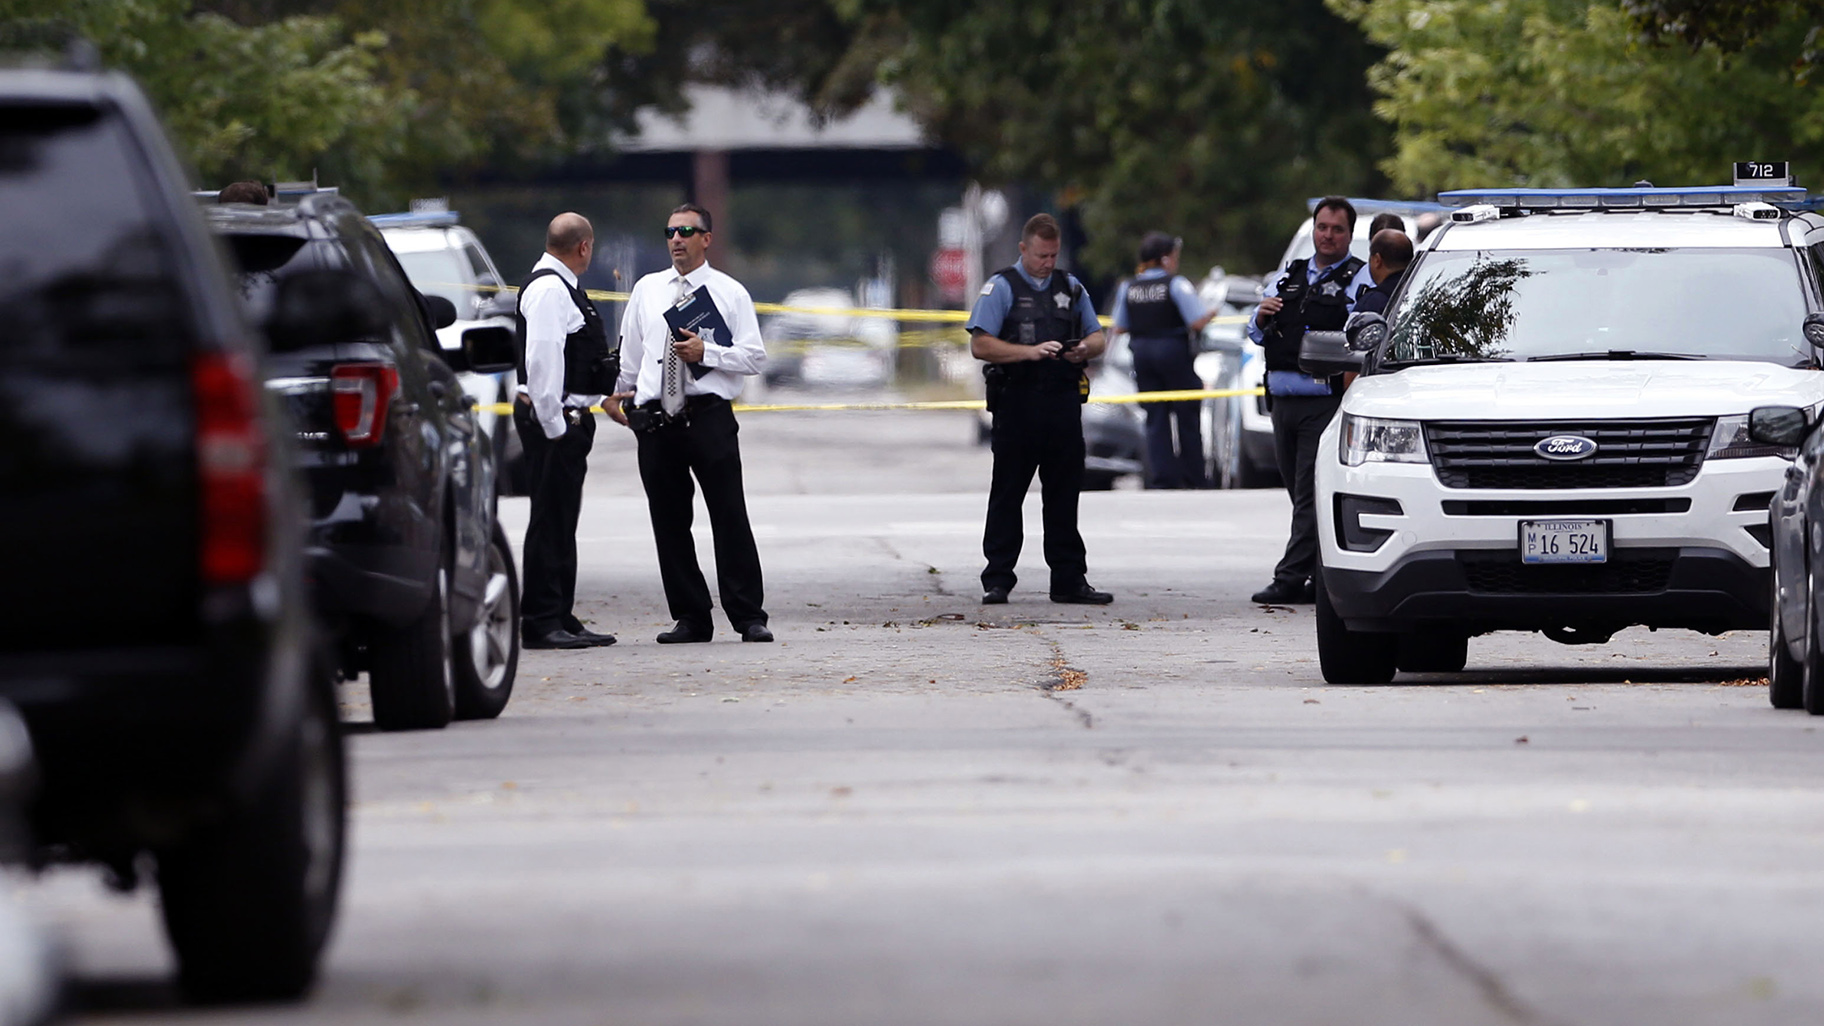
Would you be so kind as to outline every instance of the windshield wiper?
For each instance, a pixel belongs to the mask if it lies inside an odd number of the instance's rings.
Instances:
[[[1526,362],[1545,362],[1599,360],[1705,360],[1707,356],[1700,354],[1656,352],[1629,350],[1610,350],[1604,351],[1558,354],[1529,357]]]
[[[1383,362],[1390,365],[1394,364],[1405,366],[1441,363],[1502,362],[1509,362],[1506,358],[1475,356],[1460,354],[1441,354],[1428,357],[1420,357],[1408,359],[1394,360],[1390,359]]]

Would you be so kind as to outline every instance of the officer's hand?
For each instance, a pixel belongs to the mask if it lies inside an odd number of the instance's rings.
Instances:
[[[1061,354],[1065,360],[1077,364],[1087,363],[1089,356],[1088,346],[1079,344],[1070,348],[1062,350]]]
[[[1268,319],[1277,314],[1283,307],[1283,300],[1278,297],[1267,297],[1262,300],[1258,309],[1256,317],[1257,324],[1264,328]]]
[[[634,392],[624,392],[610,395],[604,399],[602,405],[606,414],[617,423],[623,426],[628,426],[628,418],[621,405],[622,401],[633,397]]]
[[[1063,350],[1062,343],[1057,341],[1047,341],[1031,347],[1034,355],[1030,358],[1034,360],[1056,358]]]
[[[693,332],[686,330],[683,333],[683,340],[674,342],[673,346],[681,360],[687,363],[696,364],[702,360],[704,352],[704,344],[699,336]]]

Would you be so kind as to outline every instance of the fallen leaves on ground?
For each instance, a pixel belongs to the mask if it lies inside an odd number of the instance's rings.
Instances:
[[[1730,687],[1760,687],[1769,685],[1769,679],[1765,676],[1752,678],[1740,678],[1719,682],[1719,686]]]

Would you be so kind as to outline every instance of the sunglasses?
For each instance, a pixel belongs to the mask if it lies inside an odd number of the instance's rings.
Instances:
[[[670,226],[665,229],[665,234],[668,239],[681,236],[687,239],[699,234],[707,234],[707,229],[694,226]]]

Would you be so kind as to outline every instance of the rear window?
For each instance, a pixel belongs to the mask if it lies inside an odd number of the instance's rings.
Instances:
[[[462,317],[471,318],[482,294],[472,287],[478,276],[464,253],[453,248],[427,251],[395,252],[395,256],[414,286],[425,295],[439,295],[451,301]]]
[[[0,208],[6,211],[7,230],[0,232],[0,316],[7,325],[0,357],[8,362],[69,351],[128,362],[161,361],[189,351],[191,334],[181,288],[173,276],[176,265],[144,196],[147,173],[128,134],[117,119],[88,108],[10,108],[0,120]]]

